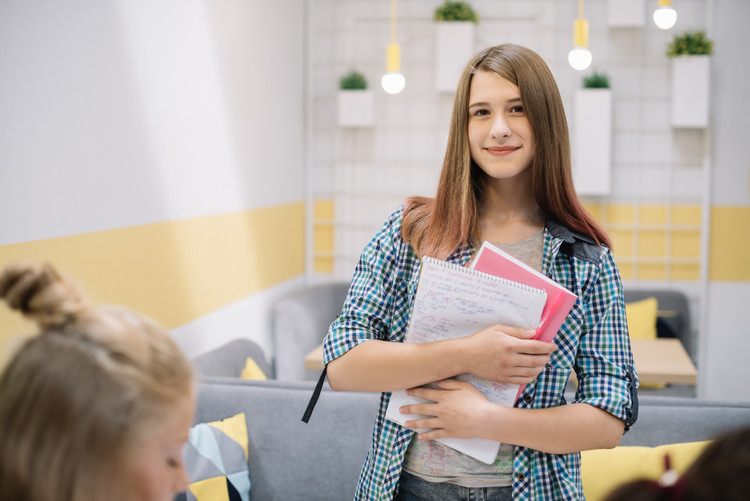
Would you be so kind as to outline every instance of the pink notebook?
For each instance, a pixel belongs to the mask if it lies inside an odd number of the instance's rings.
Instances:
[[[546,290],[547,298],[542,314],[541,322],[534,339],[551,342],[570,311],[576,300],[577,296],[561,285],[547,277],[490,243],[485,241],[480,248],[471,266],[473,269]],[[525,386],[521,386],[515,399],[518,399]]]

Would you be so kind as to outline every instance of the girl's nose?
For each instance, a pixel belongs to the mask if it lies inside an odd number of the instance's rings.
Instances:
[[[490,135],[495,138],[505,137],[509,137],[511,134],[511,130],[505,118],[502,114],[498,114],[494,118],[490,132]]]

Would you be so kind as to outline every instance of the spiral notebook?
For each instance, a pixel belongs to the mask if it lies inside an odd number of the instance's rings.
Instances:
[[[547,296],[546,291],[456,264],[424,257],[414,304],[409,320],[405,342],[418,343],[449,339],[471,335],[484,328],[498,323],[525,328],[538,328]],[[513,406],[520,385],[489,381],[470,374],[461,374],[456,379],[470,382],[492,402],[502,405]],[[463,453],[489,464],[495,460],[500,446],[499,442],[481,438],[463,439],[448,437],[439,441]],[[402,424],[420,416],[403,414],[398,410],[401,406],[428,401],[406,395],[404,390],[392,392],[386,414],[389,420]]]

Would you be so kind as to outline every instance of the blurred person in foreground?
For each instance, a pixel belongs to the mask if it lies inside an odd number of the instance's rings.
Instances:
[[[195,391],[192,366],[166,331],[152,320],[123,307],[89,305],[75,284],[61,275],[50,265],[12,263],[0,271],[0,296],[9,306],[37,324],[39,332],[23,344],[0,374],[0,499],[19,501],[63,501],[113,500],[166,501],[187,488],[188,479],[182,464],[182,449],[194,419]]]

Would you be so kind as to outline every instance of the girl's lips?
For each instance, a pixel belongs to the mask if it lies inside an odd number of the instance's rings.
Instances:
[[[503,156],[508,155],[520,148],[518,147],[506,146],[504,147],[490,147],[486,148],[489,154],[496,156]]]

